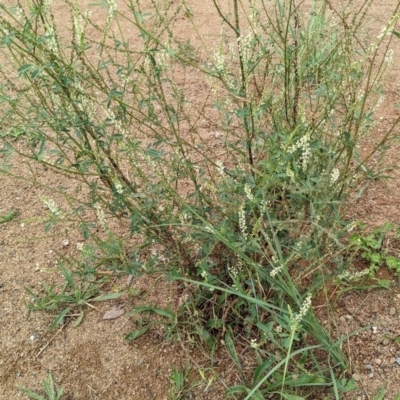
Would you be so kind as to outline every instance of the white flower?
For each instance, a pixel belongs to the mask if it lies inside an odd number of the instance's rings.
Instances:
[[[95,203],[94,206],[94,207],[96,211],[97,218],[99,222],[103,229],[103,230],[107,231],[108,229],[108,227],[105,218],[104,213],[99,203]]]
[[[214,65],[218,72],[223,72],[225,68],[225,61],[224,56],[221,49],[220,49],[215,53],[214,54]]]
[[[289,178],[294,182],[295,182],[295,175],[293,171],[291,169],[289,165],[288,165],[286,169],[286,173]]]
[[[42,4],[42,9],[45,13],[50,9],[51,1],[52,0],[44,0]]]
[[[362,277],[369,274],[369,269],[364,269],[364,270],[352,273],[350,271],[346,271],[338,276],[338,277],[340,280],[344,280],[346,279],[350,281],[353,280],[358,280]]]
[[[334,168],[331,173],[330,180],[330,181],[332,184],[336,182],[338,180],[340,173],[338,169],[336,168]]]
[[[387,64],[391,64],[391,63],[393,59],[393,49],[389,49],[385,57],[385,61]]]
[[[43,202],[52,213],[56,216],[60,217],[62,216],[62,212],[61,211],[53,200],[44,196],[41,199]]]
[[[288,147],[287,151],[291,154],[292,154],[297,151],[295,150],[301,149],[302,151],[301,157],[302,159],[302,167],[305,172],[312,154],[310,144],[310,133],[308,133],[303,136],[294,144]]]
[[[297,312],[294,316],[289,306],[289,311],[291,323],[291,330],[293,331],[297,330],[298,327],[304,317],[307,313],[311,306],[311,300],[312,296],[310,292],[305,299],[298,313]]]
[[[259,345],[260,344],[258,344],[256,339],[251,339],[250,347],[254,349],[257,349]]]
[[[238,269],[232,266],[229,266],[228,264],[228,270],[231,275],[235,278],[237,277],[238,273]]]
[[[248,235],[246,221],[245,207],[245,203],[242,203],[240,208],[239,211],[239,225],[242,236],[246,239],[248,238]]]
[[[270,275],[271,277],[275,277],[282,269],[282,268],[281,264],[280,266],[275,267],[271,270]]]
[[[18,6],[18,7],[15,8],[14,11],[17,19],[22,20],[23,16],[23,12],[22,8]]]
[[[210,233],[214,233],[214,230],[212,226],[210,225],[206,225],[204,229],[208,232]]]
[[[353,221],[349,224],[348,224],[346,228],[347,232],[349,232],[349,233],[353,231],[358,225],[357,221]]]
[[[219,174],[219,175],[223,176],[225,175],[224,172],[224,167],[222,161],[218,160],[216,163],[217,170]]]
[[[121,183],[117,182],[116,184],[115,182],[115,187],[116,191],[118,194],[122,194],[123,193],[123,189]]]
[[[83,251],[84,247],[84,243],[80,242],[79,241],[76,245],[77,250],[79,251]]]
[[[249,201],[253,201],[254,197],[251,190],[250,186],[247,184],[244,185],[244,190],[246,195],[249,200]]]
[[[47,45],[50,51],[56,54],[59,52],[57,40],[56,41],[54,26],[52,25],[46,24],[45,29],[46,35],[48,36],[47,41]]]
[[[73,19],[73,24],[77,38],[80,40],[84,32],[84,30],[82,24],[82,16],[80,15],[75,15]]]
[[[108,3],[109,9],[109,14],[114,14],[117,8],[117,4],[115,0],[106,0],[107,5]]]

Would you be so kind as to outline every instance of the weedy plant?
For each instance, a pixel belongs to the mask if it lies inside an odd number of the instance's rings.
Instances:
[[[7,156],[0,171],[11,174],[11,151],[74,179],[89,192],[84,200],[77,198],[70,210],[61,210],[49,201],[51,226],[73,216],[81,220],[79,226],[88,243],[81,266],[70,273],[92,279],[100,266],[134,275],[160,270],[173,278],[192,284],[190,294],[180,313],[183,322],[192,321],[195,333],[214,350],[220,334],[240,374],[243,383],[228,390],[255,400],[274,393],[283,398],[299,398],[317,387],[332,387],[336,399],[347,385],[335,377],[348,366],[339,341],[334,343],[313,313],[311,294],[331,275],[348,267],[342,238],[348,234],[348,225],[340,217],[341,206],[375,151],[381,151],[394,134],[397,121],[364,159],[357,151],[358,142],[374,127],[374,114],[380,103],[381,79],[391,59],[390,44],[398,16],[399,4],[379,35],[368,42],[362,31],[371,1],[366,1],[356,14],[350,12],[352,1],[342,10],[329,2],[313,0],[309,9],[295,1],[213,0],[219,40],[211,43],[196,24],[196,13],[184,0],[155,2],[102,0],[101,4],[108,12],[101,26],[76,2],[66,1],[70,9],[70,37],[60,37],[49,0],[34,0],[11,8],[1,5],[0,27],[2,51],[9,55],[2,65],[0,90],[3,151]],[[241,336],[256,360],[252,378],[244,369],[235,345]],[[128,222],[131,240],[125,242],[115,236],[109,222],[113,218]],[[180,19],[192,30],[190,41],[178,40],[174,28]],[[205,89],[202,97],[193,94],[189,78]],[[97,215],[97,224],[85,218],[90,212]],[[23,145],[15,146],[15,131]]]
[[[376,273],[381,267],[386,266],[389,270],[393,270],[393,272],[400,273],[400,257],[392,252],[390,248],[391,242],[398,242],[400,235],[400,227],[395,228],[393,224],[387,223],[376,228],[368,234],[358,233],[353,234],[350,238],[350,243],[352,243],[355,251],[359,252],[362,258],[369,263],[369,276],[374,278]]]
[[[19,212],[17,210],[13,210],[4,215],[0,215],[0,224],[7,223],[12,221],[18,216]]]
[[[63,389],[58,389],[56,390],[54,385],[53,378],[51,373],[49,373],[48,379],[43,381],[43,385],[45,393],[46,393],[46,397],[44,397],[26,388],[20,387],[19,388],[22,392],[31,398],[37,400],[60,400],[63,393]]]

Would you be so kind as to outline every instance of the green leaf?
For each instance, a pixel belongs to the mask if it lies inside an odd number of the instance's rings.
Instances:
[[[69,286],[74,290],[76,290],[76,286],[74,281],[71,275],[64,267],[60,262],[59,265],[59,269],[60,269],[62,274],[68,283]]]
[[[386,393],[386,389],[384,385],[382,388],[380,388],[373,398],[373,400],[383,400]]]
[[[5,215],[0,215],[0,224],[9,222],[11,221],[18,216],[18,211],[14,210],[11,211]]]
[[[334,383],[338,391],[340,390],[343,393],[345,393],[356,389],[357,387],[353,378],[352,378],[348,380],[344,378],[339,381],[334,380]]]
[[[70,310],[69,306],[68,308],[64,309],[60,314],[59,313],[52,323],[49,328],[49,330],[50,332],[54,330],[58,324],[60,324],[65,316]]]
[[[48,380],[44,380],[43,383],[44,388],[45,392],[51,400],[55,399],[55,392],[53,379],[51,373],[49,373]]]
[[[27,72],[31,70],[31,69],[35,66],[31,64],[27,64],[22,66],[18,69],[18,72],[19,76],[26,76]]]
[[[126,294],[126,291],[122,291],[122,292],[109,293],[101,295],[97,297],[90,300],[92,302],[98,302],[102,301],[113,300],[118,298]]]
[[[25,394],[33,399],[38,400],[46,400],[45,398],[39,395],[28,389],[23,387],[17,386],[17,388],[23,392]]]
[[[42,71],[42,69],[41,68],[37,68],[32,72],[31,77],[31,79],[35,79],[38,75],[39,76]]]
[[[167,318],[175,319],[175,314],[173,311],[165,309],[155,307],[151,306],[140,306],[142,307],[137,307],[131,310],[126,316],[129,316],[136,313],[149,312],[158,314]]]
[[[135,340],[137,339],[146,333],[149,329],[151,325],[149,324],[138,330],[131,332],[125,336],[125,339],[128,340]]]
[[[269,358],[256,368],[254,375],[253,385],[257,384],[259,381],[261,377],[261,376],[265,370],[269,370],[274,360],[271,358]]]
[[[293,395],[285,393],[280,393],[283,398],[289,400],[305,400],[305,398],[301,396]]]
[[[230,329],[226,332],[225,337],[225,344],[230,355],[233,360],[240,369],[240,361],[236,351],[230,330]],[[230,326],[227,327],[230,328]]]
[[[200,338],[204,340],[207,345],[212,349],[214,347],[215,343],[214,339],[212,337],[206,329],[205,329],[201,326],[197,326],[196,331]]]
[[[394,31],[391,32],[397,37],[400,38],[400,32]]]
[[[246,387],[242,385],[238,385],[240,386],[234,386],[229,388],[226,392],[226,394],[239,394],[248,393],[248,391]]]
[[[397,270],[400,270],[400,258],[393,256],[389,256],[385,258],[386,264],[389,268]]]
[[[79,326],[82,321],[84,316],[84,312],[82,311],[78,318],[77,318],[75,322],[74,320],[73,327],[75,328]]]

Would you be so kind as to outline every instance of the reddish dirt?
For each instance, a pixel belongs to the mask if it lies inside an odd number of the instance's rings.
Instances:
[[[39,312],[29,312],[26,306],[32,300],[25,290],[25,286],[37,292],[42,281],[51,282],[58,288],[62,282],[61,276],[55,275],[57,252],[67,256],[76,253],[76,244],[84,240],[71,226],[65,225],[44,233],[43,221],[47,213],[40,196],[50,196],[61,205],[64,200],[52,192],[51,188],[61,185],[72,194],[75,190],[74,183],[39,166],[31,165],[31,170],[42,186],[0,175],[0,216],[16,209],[20,214],[13,221],[0,225],[0,400],[10,400],[25,398],[15,386],[19,385],[42,393],[42,382],[51,370],[57,387],[64,387],[65,399],[169,399],[170,378],[173,367],[190,371],[187,387],[193,385],[186,398],[216,400],[225,398],[224,389],[240,382],[229,355],[221,352],[212,365],[208,353],[189,340],[174,342],[165,340],[163,332],[156,329],[134,342],[124,341],[124,336],[136,328],[137,318],[102,319],[105,312],[115,305],[123,306],[126,311],[137,305],[150,304],[175,307],[178,293],[176,286],[161,276],[136,278],[130,286],[131,292],[141,294],[95,305],[95,309],[87,309],[83,322],[75,329],[70,322],[50,333],[47,329],[55,315]],[[400,337],[400,293],[398,277],[386,272],[384,277],[393,281],[391,290],[350,291],[340,296],[333,311],[328,314],[326,306],[318,309],[321,320],[336,338],[360,330],[342,344],[349,358],[351,367],[349,374],[354,376],[358,389],[345,399],[370,399],[385,385],[387,392],[385,399],[393,399],[400,391],[400,365],[395,361],[400,355],[400,348],[396,339]],[[393,141],[382,162],[382,167],[394,167],[385,173],[390,179],[371,181],[361,197],[350,199],[343,211],[348,217],[365,221],[371,228],[389,222],[400,226],[400,174],[399,169],[400,141]],[[400,114],[392,105],[400,101],[400,78],[395,66],[385,82],[385,99],[379,111],[380,123],[359,151],[366,154]],[[211,44],[220,29],[211,16],[212,0],[189,0],[202,32]],[[397,0],[375,1],[369,12],[368,31],[375,36],[387,20]],[[177,35],[183,39],[190,38],[191,30],[186,21],[182,19],[176,26]],[[52,5],[56,20],[62,20],[67,6],[60,0],[54,0]],[[15,157],[16,174],[30,174],[29,166]],[[114,290],[125,290],[127,286],[126,277],[112,281],[109,287]],[[394,66],[400,64],[400,40],[393,40]],[[193,89],[202,95],[195,78],[190,79]],[[104,17],[100,11],[97,17],[101,22]],[[90,1],[79,3],[83,8]],[[205,135],[212,135],[205,126]],[[63,245],[63,240],[68,240],[68,246]],[[337,2],[336,7],[340,8],[342,2]]]

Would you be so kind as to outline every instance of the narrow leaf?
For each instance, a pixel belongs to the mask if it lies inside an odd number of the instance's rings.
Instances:
[[[59,263],[59,267],[61,271],[62,274],[68,283],[69,286],[74,290],[76,290],[76,286],[74,281],[71,275],[64,267],[61,263]]]
[[[75,328],[79,326],[82,321],[84,316],[84,312],[81,312],[81,314],[79,316],[76,320],[75,322],[74,320],[73,327]]]
[[[131,332],[125,336],[125,339],[128,340],[135,340],[142,336],[143,335],[149,330],[150,326],[150,324],[149,324],[138,330]]]
[[[197,334],[202,338],[211,349],[213,348],[215,344],[214,340],[207,330],[202,327],[203,326],[198,326],[196,330],[197,330]]]
[[[155,307],[151,306],[140,306],[142,307],[137,307],[131,310],[127,315],[128,316],[133,315],[131,314],[146,312],[155,313],[165,317],[168,318],[174,319],[175,318],[175,314],[173,311],[165,309]]]
[[[66,308],[59,314],[58,315],[54,320],[49,328],[49,330],[50,332],[54,330],[58,324],[60,324],[65,316],[70,310],[70,308]]]
[[[280,393],[281,396],[287,400],[305,400],[305,398],[300,396],[288,394],[289,393]]]
[[[101,295],[90,300],[91,302],[95,301],[96,302],[104,301],[117,299],[118,298],[126,294],[126,291],[122,291],[122,292],[109,293]]]
[[[23,392],[23,393],[32,398],[36,400],[44,400],[46,399],[26,388],[25,388],[18,386],[16,387]]]
[[[237,355],[233,340],[230,332],[228,330],[225,335],[225,343],[228,351],[231,357],[236,364],[239,368],[240,370],[240,361],[238,355]]]
[[[386,389],[384,385],[382,388],[380,388],[373,398],[373,400],[383,400],[385,396],[386,392]]]

